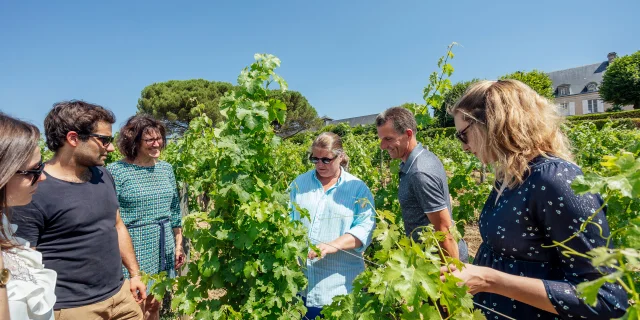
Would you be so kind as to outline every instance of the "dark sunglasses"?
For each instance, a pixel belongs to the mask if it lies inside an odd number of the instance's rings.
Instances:
[[[327,157],[320,158],[311,156],[309,159],[313,164],[317,164],[320,161],[322,161],[323,164],[328,164],[332,162],[335,158],[325,158]]]
[[[78,134],[78,136],[83,137],[95,137],[102,143],[103,147],[107,148],[113,141],[115,139],[111,136],[107,136],[93,133],[89,134]]]
[[[468,143],[468,138],[467,140],[466,132],[474,123],[475,122],[471,122],[461,131],[455,133],[455,137],[463,143],[466,144]]]
[[[31,185],[34,186],[39,179],[43,172],[45,165],[41,158],[40,162],[37,165],[34,169],[26,170],[19,170],[15,173],[17,174],[24,175],[32,175]]]

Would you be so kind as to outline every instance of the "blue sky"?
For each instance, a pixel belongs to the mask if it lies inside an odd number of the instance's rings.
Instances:
[[[114,111],[118,119],[117,126],[136,112],[136,103],[142,89],[153,82],[198,78],[235,83],[239,71],[253,61],[253,54],[259,52],[276,54],[283,62],[279,71],[292,89],[303,93],[320,114],[337,119],[376,113],[405,102],[420,102],[430,72],[435,70],[438,57],[444,54],[449,43],[456,41],[453,81],[481,78],[493,79],[508,72],[536,69],[551,71],[604,61],[608,52],[615,51],[621,56],[640,50],[640,34],[637,20],[640,4],[639,0],[609,1],[347,1],[183,1],[31,1],[1,0],[0,5],[0,107],[2,111],[42,126],[42,122],[54,101],[80,99],[100,104]]]

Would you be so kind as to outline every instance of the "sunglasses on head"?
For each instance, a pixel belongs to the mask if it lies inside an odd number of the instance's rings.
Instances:
[[[88,134],[78,134],[78,136],[83,137],[95,137],[102,143],[103,147],[107,148],[113,141],[115,139],[111,136],[108,136],[92,133]]]
[[[324,164],[328,164],[332,162],[335,158],[325,158],[327,157],[320,158],[312,156],[308,159],[314,164],[316,164],[320,161]]]
[[[466,131],[476,122],[471,122],[461,131],[455,133],[455,137],[463,143],[466,144],[468,143],[468,138],[467,140]]]
[[[31,185],[33,186],[39,179],[43,172],[45,165],[41,158],[40,162],[37,165],[34,169],[26,170],[19,170],[15,173],[17,174],[24,175],[32,175]]]

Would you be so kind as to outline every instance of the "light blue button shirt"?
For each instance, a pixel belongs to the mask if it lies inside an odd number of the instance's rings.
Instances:
[[[300,220],[307,229],[310,242],[315,245],[322,243],[328,243],[347,233],[351,234],[362,242],[363,246],[345,252],[339,251],[333,254],[328,255],[321,259],[307,260],[305,274],[308,280],[308,286],[306,291],[301,293],[307,298],[307,307],[320,307],[331,304],[333,296],[348,294],[352,290],[354,278],[364,271],[365,265],[361,257],[364,251],[371,242],[372,234],[375,227],[374,204],[372,193],[364,182],[342,169],[341,174],[336,184],[325,192],[321,183],[317,178],[315,168],[297,177],[291,185],[290,200],[301,208],[308,210],[311,219],[300,219],[300,213],[293,208],[291,214],[293,220]]]

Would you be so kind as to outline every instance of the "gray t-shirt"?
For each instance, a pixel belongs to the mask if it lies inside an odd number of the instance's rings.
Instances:
[[[427,214],[445,209],[448,209],[451,216],[452,211],[447,180],[447,176],[442,163],[437,156],[419,144],[412,150],[406,162],[400,164],[400,181],[398,195],[402,213],[406,234],[408,236],[412,235],[414,240],[418,241],[418,231],[411,233],[416,228],[430,224]],[[468,258],[466,243],[461,240],[459,244],[460,261],[467,262]]]

